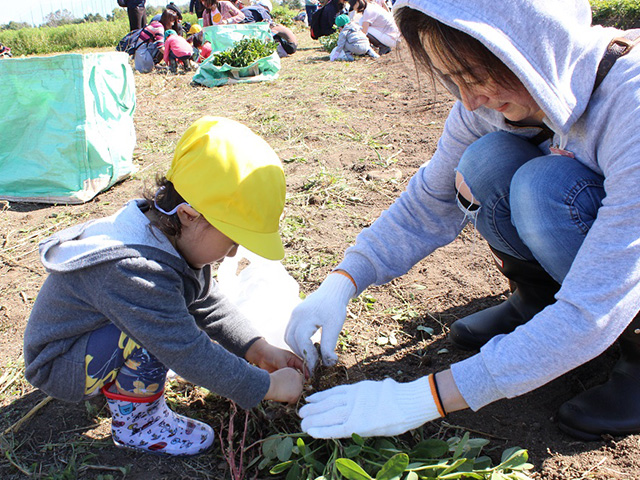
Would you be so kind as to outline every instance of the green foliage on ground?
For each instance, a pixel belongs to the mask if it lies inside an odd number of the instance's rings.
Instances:
[[[10,47],[14,57],[25,55],[38,55],[65,52],[90,48],[115,47],[120,39],[129,31],[128,19],[117,19],[119,20],[76,24],[70,24],[57,27],[26,28],[18,30],[0,30],[0,43]]]
[[[593,13],[593,23],[608,26],[612,26],[623,29],[636,28],[640,26],[640,0],[591,0],[591,4]]]
[[[214,65],[219,66],[227,65],[240,68],[249,66],[257,60],[268,56],[274,53],[277,46],[274,41],[266,42],[260,39],[254,38],[244,38],[234,43],[232,47],[219,53],[215,53],[211,61]]]

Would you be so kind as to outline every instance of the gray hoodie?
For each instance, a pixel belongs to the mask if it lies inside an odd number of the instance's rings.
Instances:
[[[618,30],[591,25],[591,12],[588,0],[513,0],[496,5],[494,0],[397,0],[394,10],[411,6],[482,41],[485,45],[517,75],[546,115],[545,122],[556,134],[551,142],[574,153],[579,162],[605,177],[605,200],[552,305],[510,334],[495,337],[475,355],[452,366],[454,379],[464,399],[474,411],[498,399],[517,396],[541,386],[604,352],[617,339],[640,309],[640,197],[637,186],[640,173],[640,47],[618,60],[597,90],[592,94],[597,67],[610,40],[620,34]],[[466,222],[455,203],[454,171],[466,147],[485,134],[501,130],[532,137],[539,129],[519,129],[506,124],[501,113],[481,107],[470,113],[457,101],[447,119],[436,153],[412,178],[405,192],[368,228],[362,231],[339,267],[351,273],[361,291],[371,284],[382,284],[404,273],[437,248],[454,240]],[[549,154],[549,141],[541,148]],[[459,96],[455,86],[449,86],[454,95]]]
[[[66,229],[43,241],[40,246],[41,260],[49,273],[35,303],[24,335],[25,375],[31,383],[53,397],[68,401],[82,401],[85,385],[85,354],[88,337],[92,331],[112,323],[158,358],[163,364],[188,380],[235,401],[244,408],[253,407],[263,399],[271,382],[267,372],[249,364],[242,358],[249,347],[259,336],[249,323],[221,293],[212,276],[211,267],[192,269],[174,248],[165,235],[151,225],[135,200],[114,215]]]

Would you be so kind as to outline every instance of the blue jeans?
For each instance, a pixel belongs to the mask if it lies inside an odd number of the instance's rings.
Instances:
[[[463,177],[479,207],[475,212],[463,208],[480,233],[494,249],[522,260],[536,260],[558,283],[562,282],[595,218],[605,196],[603,177],[572,158],[554,154],[545,156],[540,149],[523,138],[504,132],[495,132],[482,137],[467,148],[461,159],[457,170]]]

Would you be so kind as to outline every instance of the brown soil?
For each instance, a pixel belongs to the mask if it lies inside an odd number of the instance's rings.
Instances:
[[[442,91],[434,93],[427,78],[420,83],[412,66],[403,55],[388,55],[377,61],[362,59],[352,64],[328,62],[328,56],[304,32],[300,34],[301,48],[294,56],[284,59],[280,78],[272,83],[210,89],[191,85],[190,76],[161,74],[136,75],[137,105],[135,116],[138,145],[134,156],[140,172],[81,206],[55,206],[14,203],[0,206],[0,360],[4,372],[0,381],[0,433],[24,418],[45,396],[22,380],[20,367],[23,331],[33,302],[46,275],[37,256],[37,243],[53,232],[72,224],[114,212],[168,166],[175,143],[191,121],[204,114],[223,115],[242,121],[264,137],[276,150],[285,163],[289,195],[283,227],[287,255],[284,264],[306,293],[313,291],[363,227],[367,226],[401,193],[411,175],[432,155],[452,100]],[[488,248],[476,232],[467,228],[457,240],[419,263],[409,273],[387,285],[368,289],[358,302],[353,303],[341,342],[339,365],[318,370],[313,387],[321,389],[341,383],[389,376],[404,382],[438,370],[469,355],[454,348],[447,339],[448,327],[454,320],[504,300],[509,287],[490,261]],[[455,413],[425,426],[425,432],[445,438],[467,429],[474,436],[489,438],[496,452],[515,445],[528,449],[538,479],[640,479],[640,435],[583,443],[560,433],[553,419],[559,405],[584,389],[603,381],[618,352],[613,348],[603,356],[535,391],[519,398],[496,402],[476,413],[469,411]],[[196,460],[166,459],[114,449],[109,436],[109,420],[100,398],[79,406],[52,401],[3,438],[0,479],[25,478],[27,473],[39,478],[230,478],[218,449]],[[228,414],[228,403],[185,385],[173,388],[174,408],[204,417],[218,430]],[[253,423],[297,431],[297,419],[291,408],[264,405],[251,414]],[[436,330],[430,338],[416,328],[422,325]],[[381,336],[398,340],[379,346]]]

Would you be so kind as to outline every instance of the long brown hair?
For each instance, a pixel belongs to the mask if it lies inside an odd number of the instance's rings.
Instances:
[[[476,83],[483,83],[489,78],[501,87],[512,90],[523,87],[521,83],[514,73],[486,47],[482,43],[466,33],[449,26],[417,10],[407,7],[403,7],[395,15],[395,20],[410,50],[416,64],[424,67],[435,77],[439,72],[434,67],[431,56],[434,55],[451,73],[462,75],[455,78],[463,84]]]

